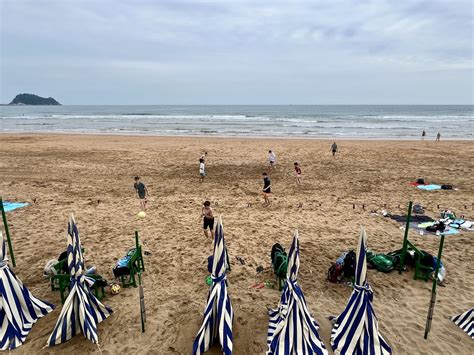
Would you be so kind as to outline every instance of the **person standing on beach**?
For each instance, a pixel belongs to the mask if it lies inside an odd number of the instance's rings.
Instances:
[[[270,198],[271,194],[271,183],[270,179],[267,174],[267,173],[264,172],[262,175],[263,175],[263,181],[264,185],[263,187],[264,207],[270,206],[269,205],[271,204]]]
[[[424,129],[422,132],[421,138],[423,141],[426,135],[426,133]]]
[[[338,149],[336,142],[332,142],[334,143],[332,144],[330,149],[332,152],[333,157],[334,157]]]
[[[439,142],[440,140],[441,135],[440,132],[438,132],[436,137],[436,141]]]
[[[296,162],[294,163],[295,175],[296,181],[299,186],[301,183],[301,179],[302,171],[300,166],[298,162]]]
[[[199,170],[200,176],[200,180],[201,184],[203,182],[206,175],[205,170],[205,160],[202,158],[201,157],[199,161],[200,163]]]
[[[271,169],[275,168],[276,164],[276,157],[275,153],[271,150],[269,150],[268,161]]]
[[[135,180],[134,187],[140,200],[140,205],[143,211],[144,210],[146,209],[147,202],[147,198],[145,197],[149,196],[148,191],[144,183],[140,181],[140,177],[137,176],[133,179]]]
[[[205,201],[203,205],[202,210],[201,216],[203,219],[203,229],[205,237],[207,238],[209,237],[208,230],[209,228],[211,239],[213,234],[214,220],[213,211],[211,207],[210,208],[210,203],[209,201]]]

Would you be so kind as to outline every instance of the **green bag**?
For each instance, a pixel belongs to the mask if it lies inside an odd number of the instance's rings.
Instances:
[[[369,263],[377,270],[382,272],[387,273],[393,270],[394,268],[394,262],[393,257],[383,254],[378,254],[369,259]]]
[[[282,278],[286,277],[288,262],[288,258],[286,253],[284,252],[277,251],[274,258],[273,265],[275,274],[279,277]]]

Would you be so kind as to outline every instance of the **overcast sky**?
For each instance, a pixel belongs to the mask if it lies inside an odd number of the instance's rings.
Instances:
[[[65,104],[473,104],[473,6],[471,0],[385,1],[344,0],[282,1],[199,1],[89,0],[0,0],[1,58],[0,102],[7,103],[18,93],[26,92],[53,97]]]

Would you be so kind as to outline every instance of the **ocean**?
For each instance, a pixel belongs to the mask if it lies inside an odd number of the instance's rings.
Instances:
[[[441,139],[453,139],[472,140],[474,136],[474,105],[419,105],[413,106],[371,105],[295,105],[247,106],[243,105],[163,106],[152,105],[128,106],[123,105],[93,106],[66,106],[0,106],[0,132],[120,134],[183,136],[272,137],[382,139],[420,139],[422,130],[427,131],[426,139],[434,139],[437,133],[441,132]]]

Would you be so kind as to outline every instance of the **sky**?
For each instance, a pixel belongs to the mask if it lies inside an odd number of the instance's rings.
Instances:
[[[65,104],[474,104],[473,91],[474,73],[473,50],[473,2],[469,0],[376,0],[272,1],[260,0],[184,1],[104,0],[0,0],[0,103],[8,103],[16,94],[26,92],[54,98]]]

